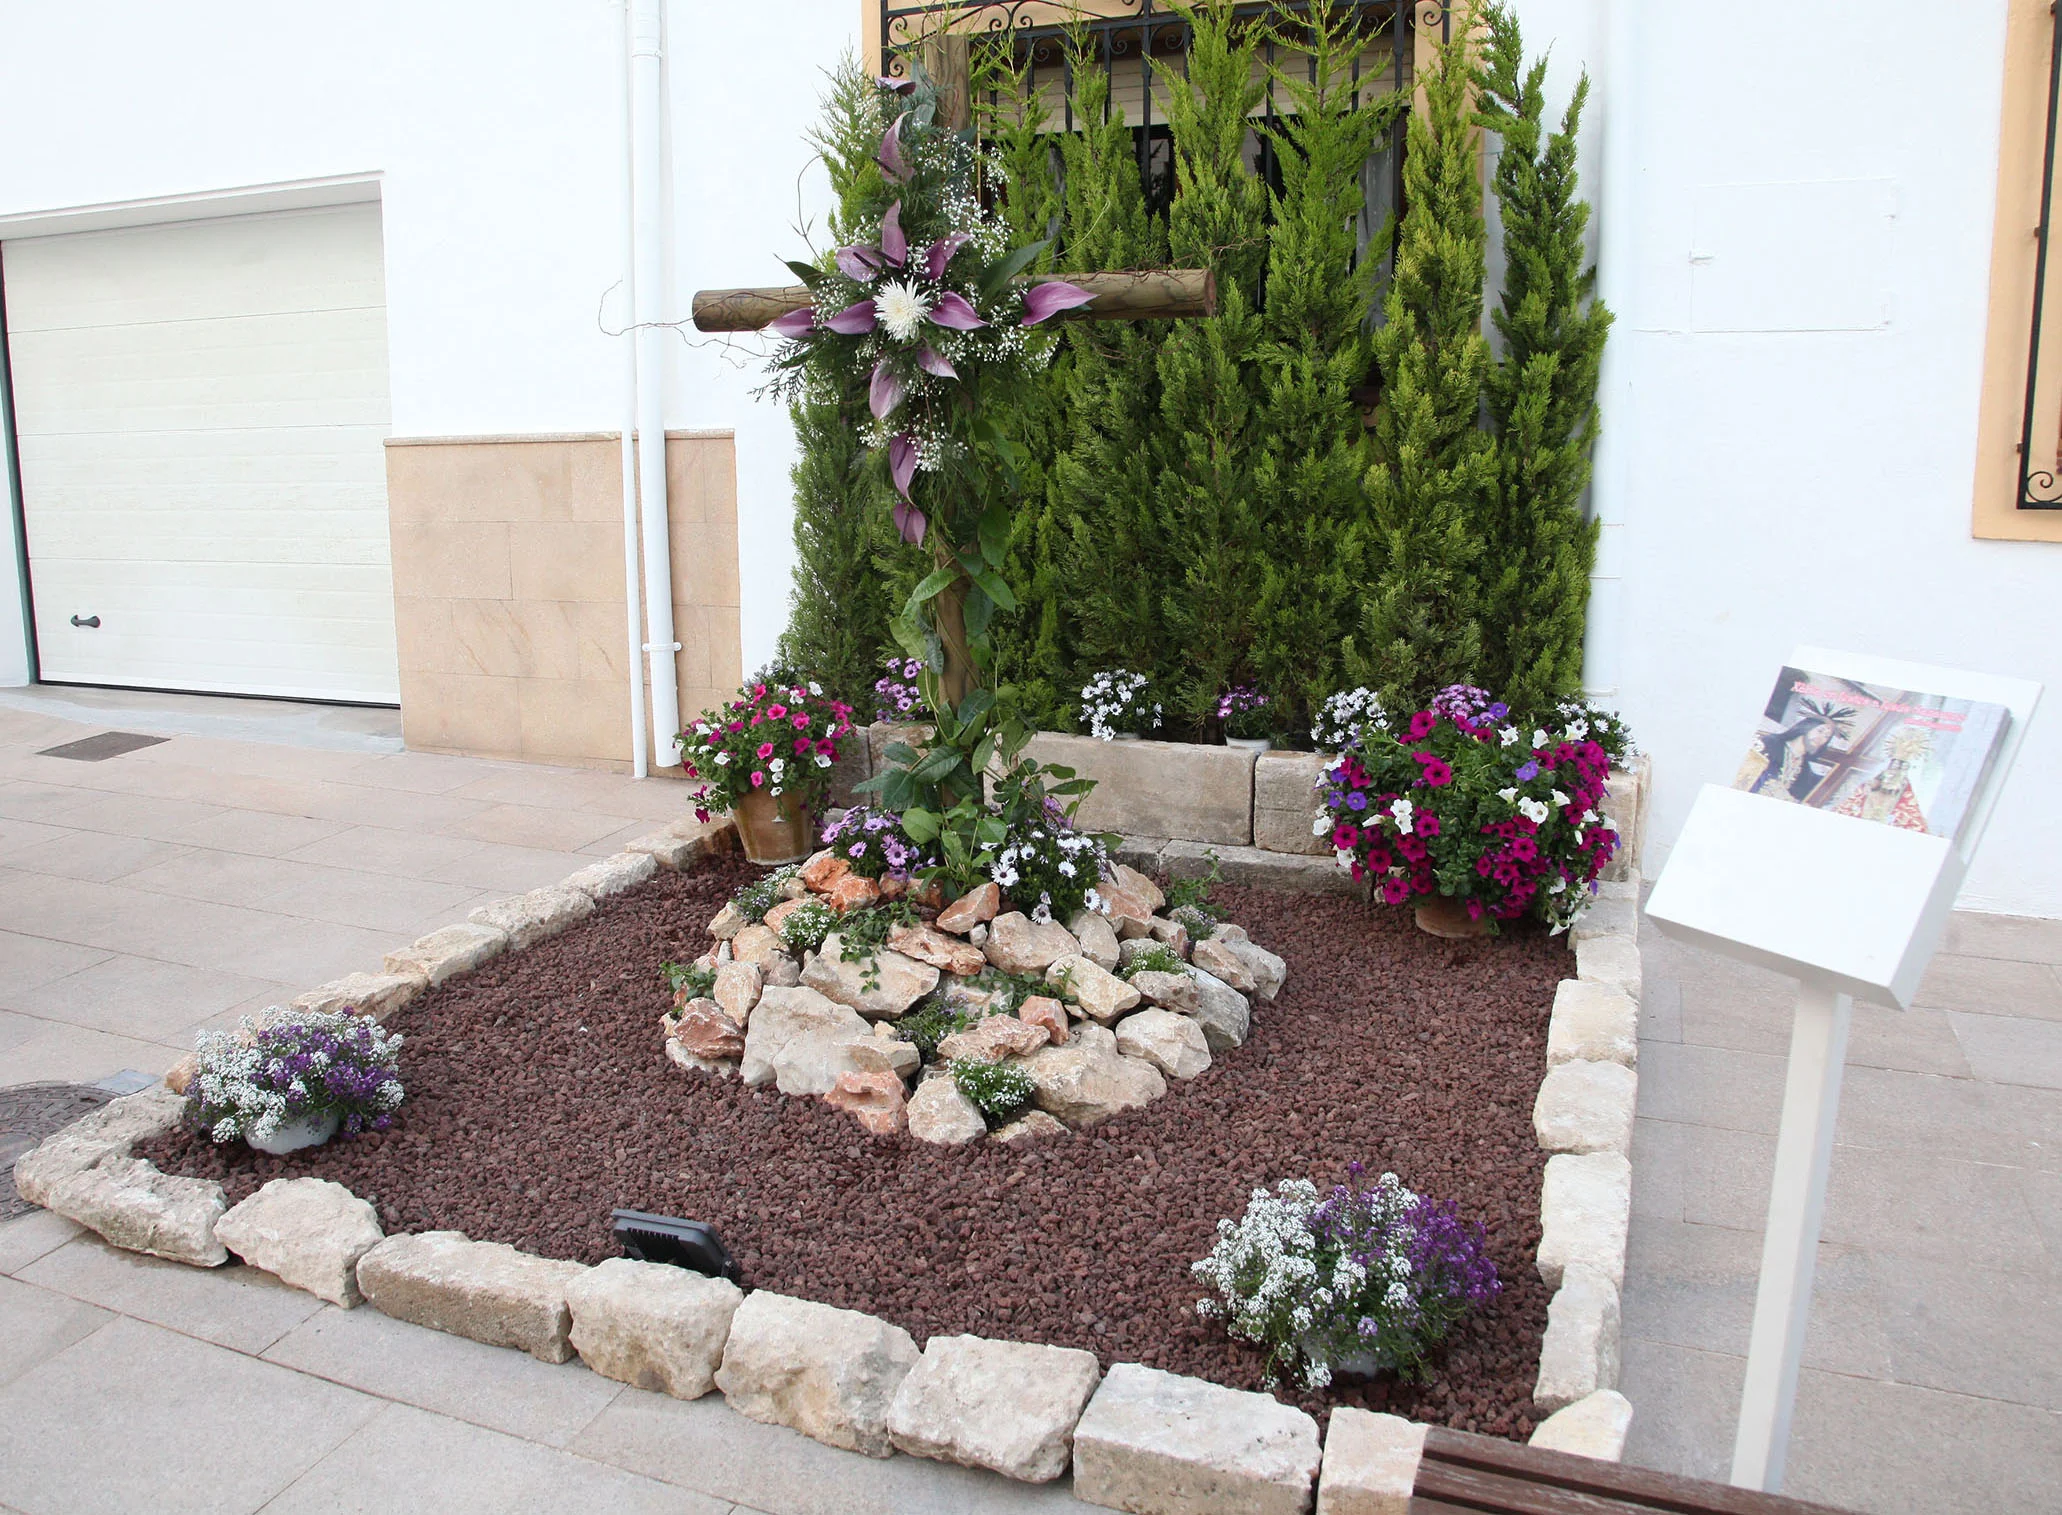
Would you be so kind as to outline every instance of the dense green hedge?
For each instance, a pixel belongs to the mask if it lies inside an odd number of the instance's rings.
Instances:
[[[1094,671],[1123,666],[1149,675],[1175,735],[1210,736],[1216,697],[1231,684],[1257,683],[1293,730],[1334,689],[1371,684],[1391,707],[1416,704],[1447,682],[1476,682],[1531,710],[1577,694],[1594,529],[1580,508],[1598,419],[1593,398],[1609,314],[1592,300],[1573,162],[1581,89],[1556,130],[1542,124],[1543,62],[1526,69],[1516,20],[1495,6],[1473,57],[1456,44],[1441,51],[1407,127],[1404,216],[1394,228],[1394,274],[1378,289],[1374,256],[1355,257],[1361,169],[1408,99],[1354,97],[1344,15],[1317,5],[1305,56],[1281,75],[1294,106],[1267,128],[1282,184],[1273,192],[1243,152],[1262,95],[1253,64],[1265,40],[1216,9],[1198,15],[1184,85],[1168,100],[1176,190],[1164,218],[1147,212],[1133,138],[1092,55],[1073,60],[1073,131],[1058,131],[1017,79],[980,80],[1002,211],[1023,240],[1055,238],[1042,270],[1210,266],[1218,277],[1219,311],[1207,320],[1070,325],[1049,372],[1005,425],[1030,456],[1017,475],[1010,579],[1022,603],[998,636],[998,677],[1037,724],[1072,726],[1071,699]],[[893,642],[886,623],[917,566],[884,529],[885,494],[852,435],[863,394],[797,407],[796,600],[782,655],[863,708]],[[873,144],[864,77],[851,69],[837,79],[817,141],[843,194],[866,173]],[[1476,131],[1493,133],[1501,148],[1493,178],[1507,273],[1492,320],[1497,352],[1483,332],[1486,234]],[[1353,393],[1373,378],[1380,397],[1368,426]]]

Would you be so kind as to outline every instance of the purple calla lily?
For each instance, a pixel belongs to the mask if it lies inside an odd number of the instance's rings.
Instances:
[[[934,325],[953,330],[975,330],[987,325],[967,300],[957,292],[947,291],[942,293],[927,317]]]
[[[1024,295],[1024,314],[1021,324],[1026,327],[1035,325],[1062,311],[1085,305],[1096,297],[1090,292],[1065,281],[1054,280],[1033,285]]]
[[[870,283],[879,273],[883,265],[882,257],[878,249],[856,245],[838,248],[835,256],[838,267],[848,277],[859,283]]]
[[[878,77],[879,88],[898,95],[912,94],[915,88],[914,79],[898,79],[884,75]]]
[[[907,390],[903,381],[890,370],[887,362],[884,358],[876,364],[869,383],[869,405],[875,419],[884,419],[900,406]]]
[[[826,328],[837,333],[847,335],[857,335],[872,331],[876,326],[875,302],[869,299],[857,302],[836,313],[823,323]]]
[[[909,489],[916,469],[917,452],[914,440],[907,432],[901,432],[891,437],[888,448],[888,455],[891,480],[898,493],[906,500],[910,498]]]
[[[912,545],[922,545],[926,531],[927,519],[923,512],[907,502],[897,501],[892,508],[893,518],[901,538]]]
[[[956,370],[950,362],[926,344],[919,349],[917,360],[920,367],[927,372],[942,378],[957,379]]]
[[[791,339],[800,338],[814,329],[816,320],[813,308],[805,306],[781,316],[769,323],[766,329],[778,336]]]
[[[900,268],[906,264],[908,252],[908,239],[900,224],[900,202],[896,201],[889,209],[882,220],[880,251],[887,264]]]
[[[905,112],[897,117],[884,134],[877,155],[877,161],[890,179],[899,181],[907,177],[907,168],[901,152],[900,137],[903,123],[909,115]]]
[[[926,267],[929,278],[934,282],[941,280],[951,259],[959,248],[971,240],[970,234],[963,232],[954,232],[932,244],[926,254]]]

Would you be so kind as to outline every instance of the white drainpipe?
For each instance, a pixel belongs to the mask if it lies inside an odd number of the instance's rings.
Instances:
[[[1601,526],[1591,579],[1583,674],[1585,694],[1614,707],[1620,696],[1624,639],[1626,539],[1631,504],[1629,482],[1632,415],[1632,347],[1637,314],[1632,266],[1637,195],[1633,172],[1636,155],[1637,0],[1608,0],[1601,102],[1603,113],[1601,192],[1594,199],[1599,219],[1598,292],[1617,317],[1605,350],[1599,384],[1602,431],[1595,454],[1590,508]]]
[[[649,657],[654,760],[659,769],[677,767],[682,759],[675,739],[680,727],[675,655],[681,646],[675,639],[664,434],[664,381],[668,332],[663,329],[666,249],[663,171],[663,0],[631,0],[631,99],[634,302],[638,327],[635,340],[637,461],[642,527],[646,642],[643,649]]]
[[[623,418],[620,445],[631,753],[634,777],[648,776],[648,762],[639,539],[640,530],[635,441],[638,402],[636,331],[634,324],[623,350]],[[623,14],[623,51],[619,60],[624,151],[621,213],[623,286],[627,304],[634,311],[636,236],[634,226],[634,192],[631,148],[633,124],[629,65],[632,24],[630,9],[626,3]]]

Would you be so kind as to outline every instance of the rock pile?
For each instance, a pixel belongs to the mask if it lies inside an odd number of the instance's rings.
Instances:
[[[956,1146],[988,1134],[985,1120],[945,1073],[956,1059],[1010,1062],[1030,1076],[1036,1109],[993,1136],[1009,1141],[1088,1125],[1161,1097],[1171,1081],[1193,1079],[1249,1035],[1253,1005],[1274,1000],[1286,976],[1282,958],[1254,944],[1241,927],[1185,911],[1170,919],[1164,892],[1148,876],[1121,864],[1099,882],[1102,912],[1082,911],[1064,926],[1013,911],[992,882],[942,906],[936,894],[854,875],[845,859],[823,850],[782,881],[780,900],[756,923],[733,902],[708,924],[717,945],[696,964],[715,980],[705,997],[682,990],[663,1022],[667,1056],[684,1069],[824,1098],[878,1136],[906,1130],[920,1140]],[[831,906],[846,927],[797,954],[777,927],[810,898]],[[904,899],[916,919],[892,925],[880,946],[848,945],[857,914],[891,899]],[[904,1023],[929,1010],[952,1013],[964,1023],[941,1038],[930,1070]]]

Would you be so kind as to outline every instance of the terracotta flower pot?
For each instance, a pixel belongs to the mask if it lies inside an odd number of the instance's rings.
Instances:
[[[792,795],[775,798],[764,791],[756,791],[738,800],[732,812],[747,861],[768,866],[799,861],[811,854],[814,834],[813,819],[806,807]]]
[[[1432,896],[1417,903],[1414,909],[1415,921],[1420,929],[1441,938],[1460,939],[1487,936],[1495,932],[1494,922],[1487,915],[1477,918],[1469,916],[1464,900],[1442,896]]]

